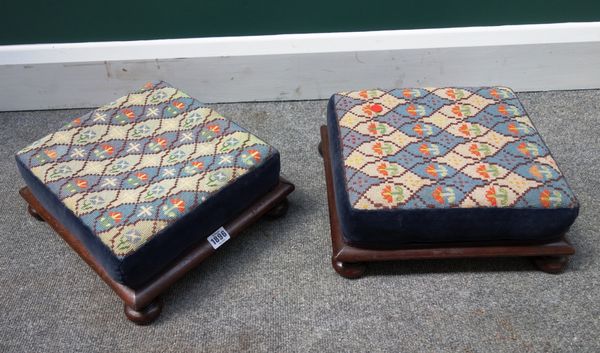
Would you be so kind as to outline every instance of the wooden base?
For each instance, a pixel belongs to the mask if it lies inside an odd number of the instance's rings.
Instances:
[[[160,294],[164,292],[173,284],[191,270],[195,268],[216,251],[206,240],[189,250],[141,288],[133,289],[115,281],[108,274],[99,262],[92,256],[84,245],[41,205],[29,188],[25,187],[20,190],[20,194],[28,204],[28,212],[36,219],[47,222],[111,288],[124,301],[124,309],[126,317],[134,323],[142,325],[149,324],[158,317],[162,309],[162,304],[158,298]],[[280,182],[276,187],[231,221],[223,226],[232,238],[239,236],[241,232],[263,217],[270,213],[270,218],[285,216],[288,206],[286,197],[295,189],[294,185],[281,177]]]
[[[332,262],[334,270],[343,277],[350,278],[359,278],[365,273],[365,263],[369,262],[403,260],[426,259],[509,257],[531,257],[538,269],[553,274],[562,272],[566,266],[569,255],[575,254],[575,250],[563,236],[560,240],[548,243],[534,243],[530,244],[512,243],[426,244],[418,244],[408,245],[399,249],[383,250],[367,249],[351,246],[344,241],[336,206],[334,195],[328,135],[326,126],[321,126],[321,142],[319,146],[319,153],[323,156],[326,180],[333,253]]]

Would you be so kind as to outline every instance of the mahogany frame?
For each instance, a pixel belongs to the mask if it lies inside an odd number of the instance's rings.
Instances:
[[[124,311],[128,319],[137,324],[144,325],[151,323],[158,317],[162,309],[162,304],[159,295],[165,291],[188,272],[195,268],[216,251],[206,240],[191,248],[175,261],[139,289],[133,289],[112,279],[98,260],[94,258],[83,244],[41,205],[28,187],[24,187],[19,192],[28,204],[28,212],[36,219],[48,223],[124,302]],[[283,216],[287,211],[288,206],[287,197],[295,188],[293,184],[281,177],[278,185],[231,221],[223,226],[233,239],[238,237],[241,232],[263,217],[276,218]]]
[[[333,182],[327,126],[320,127],[321,141],[318,147],[319,152],[323,158],[326,180],[333,254],[332,255],[332,265],[336,272],[345,278],[359,278],[365,273],[365,263],[369,262],[403,260],[430,259],[475,258],[502,257],[531,257],[538,268],[544,272],[556,274],[562,272],[566,266],[569,256],[575,253],[574,247],[562,236],[559,240],[545,243],[462,243],[450,244],[446,243],[432,244],[410,244],[399,248],[386,250],[378,249],[368,249],[352,246],[344,241],[343,235],[338,216],[333,187]]]

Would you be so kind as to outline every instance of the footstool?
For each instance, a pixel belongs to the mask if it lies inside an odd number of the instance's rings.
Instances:
[[[287,209],[286,197],[295,187],[280,176],[280,157],[278,151],[260,139],[185,93],[163,82],[152,83],[109,104],[75,119],[57,131],[42,138],[18,152],[16,158],[18,168],[27,186],[19,191],[28,203],[29,214],[46,222],[84,259],[124,302],[125,314],[132,322],[146,325],[158,316],[162,307],[158,296],[183,275],[197,266],[221,246],[263,216],[281,217]]]
[[[475,257],[530,256],[543,271],[557,273],[566,266],[567,256],[574,254],[574,249],[563,237],[578,216],[578,202],[542,139],[513,91],[504,87],[483,87],[478,88],[413,88],[386,90],[373,89],[335,94],[329,101],[327,126],[321,126],[321,142],[319,149],[324,159],[327,187],[333,251],[333,267],[340,275],[350,278],[360,277],[365,269],[364,263],[373,261]]]

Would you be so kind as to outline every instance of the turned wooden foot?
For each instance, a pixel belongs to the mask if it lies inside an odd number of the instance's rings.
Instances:
[[[44,222],[45,221],[37,211],[30,206],[32,205],[28,205],[27,208],[28,212],[32,217],[38,221]]]
[[[289,202],[288,202],[287,198],[286,198],[267,213],[266,216],[269,219],[276,219],[285,216],[288,210],[289,206]]]
[[[128,319],[138,325],[145,325],[149,324],[157,318],[160,314],[162,310],[162,301],[158,298],[157,298],[144,308],[140,310],[137,310],[131,307],[124,303],[124,312]]]
[[[568,256],[545,256],[541,257],[534,257],[533,261],[537,268],[542,271],[547,273],[556,274],[563,272],[568,262]]]
[[[322,142],[319,142],[318,147],[318,151],[321,157],[323,157]]]
[[[362,263],[355,263],[343,262],[339,261],[332,257],[332,264],[334,269],[337,273],[343,277],[350,279],[354,279],[362,277],[367,267]]]

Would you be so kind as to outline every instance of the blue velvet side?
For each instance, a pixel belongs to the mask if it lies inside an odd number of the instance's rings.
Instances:
[[[276,151],[257,168],[236,179],[233,183],[225,187],[202,203],[193,211],[161,231],[134,253],[121,259],[116,256],[36,177],[16,158],[18,168],[26,183],[41,204],[73,234],[78,238],[114,280],[135,289],[142,286],[193,245],[203,240],[215,230],[229,221],[278,184],[280,171],[280,155]]]
[[[579,207],[550,209],[514,208],[458,208],[379,210],[358,210],[351,207],[345,181],[345,173],[339,125],[335,110],[334,96],[329,100],[327,122],[329,141],[329,152],[331,159],[335,199],[342,230],[346,242],[356,246],[378,248],[392,248],[407,244],[456,242],[519,241],[526,242],[555,240],[568,230],[578,215]]]

